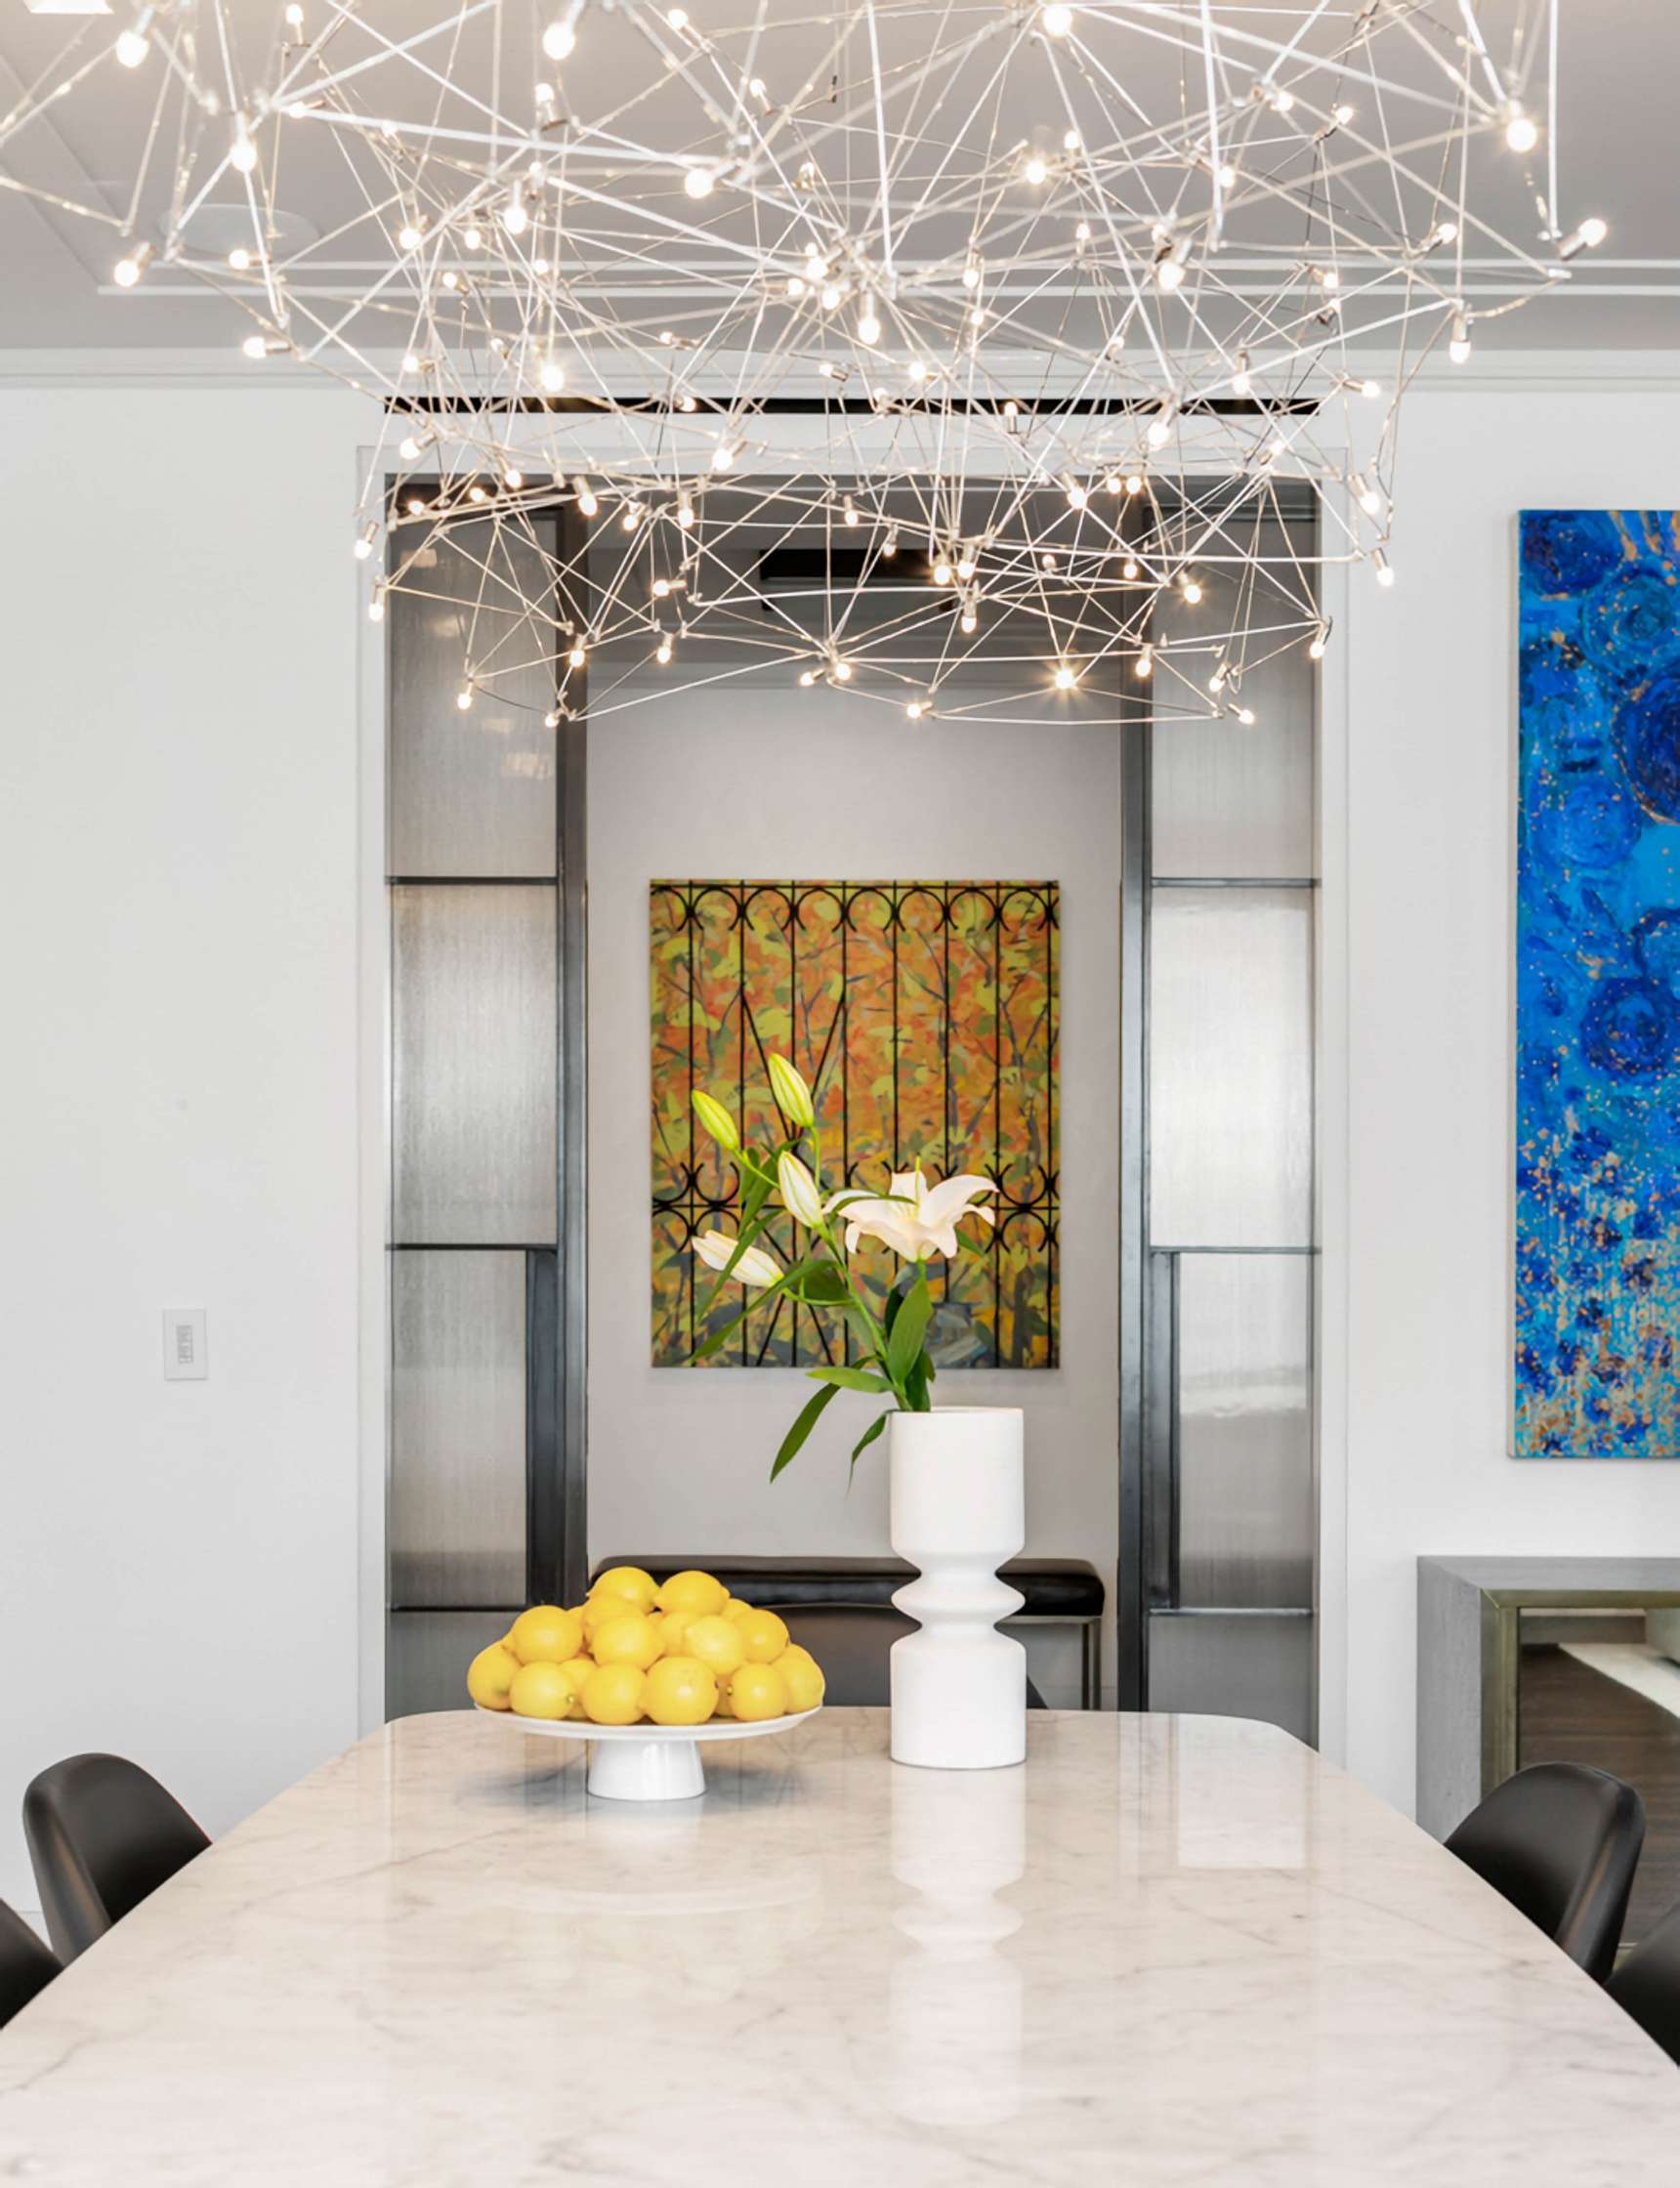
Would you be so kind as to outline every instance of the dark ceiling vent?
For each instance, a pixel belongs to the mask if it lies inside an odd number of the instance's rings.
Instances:
[[[773,549],[761,558],[754,571],[754,581],[765,594],[853,590],[859,586],[923,588],[931,581],[931,567],[926,550],[901,544],[895,556],[883,557],[878,548],[836,543],[832,546],[785,544]]]

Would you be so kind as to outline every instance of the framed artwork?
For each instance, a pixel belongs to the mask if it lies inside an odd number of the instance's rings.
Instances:
[[[967,1225],[976,1249],[933,1268],[936,1312],[929,1338],[936,1368],[1049,1368],[1057,1364],[1058,1153],[1057,1149],[1058,889],[1054,882],[662,880],[651,884],[652,1364],[684,1366],[700,1336],[693,1233],[735,1226],[738,1185],[732,1163],[694,1124],[689,1096],[698,1086],[720,1095],[758,1138],[775,1130],[764,1088],[768,1054],[784,1052],[815,1089],[822,1184],[884,1191],[889,1172],[923,1164],[932,1175],[978,1172],[997,1181],[995,1230]],[[707,1367],[808,1366],[846,1361],[848,1330],[838,1316],[781,1299],[751,1315]],[[886,1247],[865,1241],[853,1265],[880,1301],[900,1268]],[[790,1218],[771,1238],[784,1260],[794,1244]],[[720,1321],[739,1307],[738,1295],[713,1310]]]
[[[1680,518],[1673,512],[1528,511],[1521,517],[1519,788],[1517,889],[1514,1453],[1520,1458],[1674,1458],[1680,1451]]]

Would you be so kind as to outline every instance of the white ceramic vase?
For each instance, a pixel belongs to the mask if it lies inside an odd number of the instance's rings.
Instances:
[[[997,1578],[997,1568],[1022,1548],[1025,1538],[1023,1414],[1019,1409],[952,1408],[890,1415],[891,1541],[898,1554],[918,1568],[918,1577],[896,1592],[893,1602],[922,1627],[895,1643],[891,1654],[892,1755],[897,1762],[938,1769],[987,1769],[1019,1764],[1026,1752],[1026,1658],[1021,1644],[996,1630],[996,1620],[1020,1609],[1024,1598]]]

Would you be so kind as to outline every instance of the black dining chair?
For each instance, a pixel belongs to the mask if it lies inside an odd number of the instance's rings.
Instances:
[[[1630,2016],[1678,2065],[1680,2061],[1680,1904],[1670,1909],[1641,1942],[1622,1957],[1607,1983],[1608,1992]]]
[[[917,1630],[916,1620],[886,1605],[789,1605],[774,1607],[788,1627],[790,1641],[807,1649],[824,1672],[826,1703],[841,1706],[888,1706],[890,1699],[889,1658],[893,1642]],[[1027,1707],[1041,1709],[1046,1705],[1029,1677],[1027,1683]]]
[[[66,1965],[210,1844],[207,1836],[166,1789],[140,1766],[116,1756],[95,1753],[66,1758],[40,1774],[29,1786],[22,1801],[25,1835],[51,1942]]]
[[[59,1959],[10,1906],[0,1899],[0,2029],[4,2027],[62,1971]]]
[[[1550,1761],[1521,1770],[1491,1792],[1446,1840],[1447,1847],[1534,1923],[1594,1979],[1603,1982],[1612,1969],[1645,1831],[1645,1808],[1636,1790],[1608,1773],[1574,1763]]]

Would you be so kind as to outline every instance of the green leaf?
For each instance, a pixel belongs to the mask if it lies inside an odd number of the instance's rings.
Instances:
[[[907,1296],[894,1321],[888,1344],[887,1371],[895,1382],[903,1384],[920,1355],[933,1305],[932,1295],[923,1274]]]
[[[772,1466],[770,1479],[774,1481],[801,1449],[826,1407],[839,1394],[836,1386],[826,1385],[818,1390],[798,1414],[783,1440]]]
[[[912,1364],[903,1380],[905,1410],[920,1412],[931,1410],[931,1400],[928,1387],[933,1377],[932,1363],[925,1349]]]
[[[719,1327],[709,1332],[695,1347],[689,1359],[689,1365],[694,1365],[711,1356],[756,1308],[789,1290],[814,1264],[808,1261],[797,1264],[774,1283],[752,1290],[739,1310]]]
[[[865,1449],[881,1436],[892,1414],[890,1410],[878,1416],[864,1431],[852,1451],[849,1474],[848,1491],[859,1459]]]
[[[831,1384],[837,1388],[878,1394],[888,1394],[893,1387],[886,1377],[868,1370],[843,1366],[833,1366],[815,1368],[807,1371],[812,1379]]]
[[[802,1283],[799,1295],[807,1304],[839,1305],[845,1303],[850,1297],[843,1274],[830,1260],[817,1260]]]

